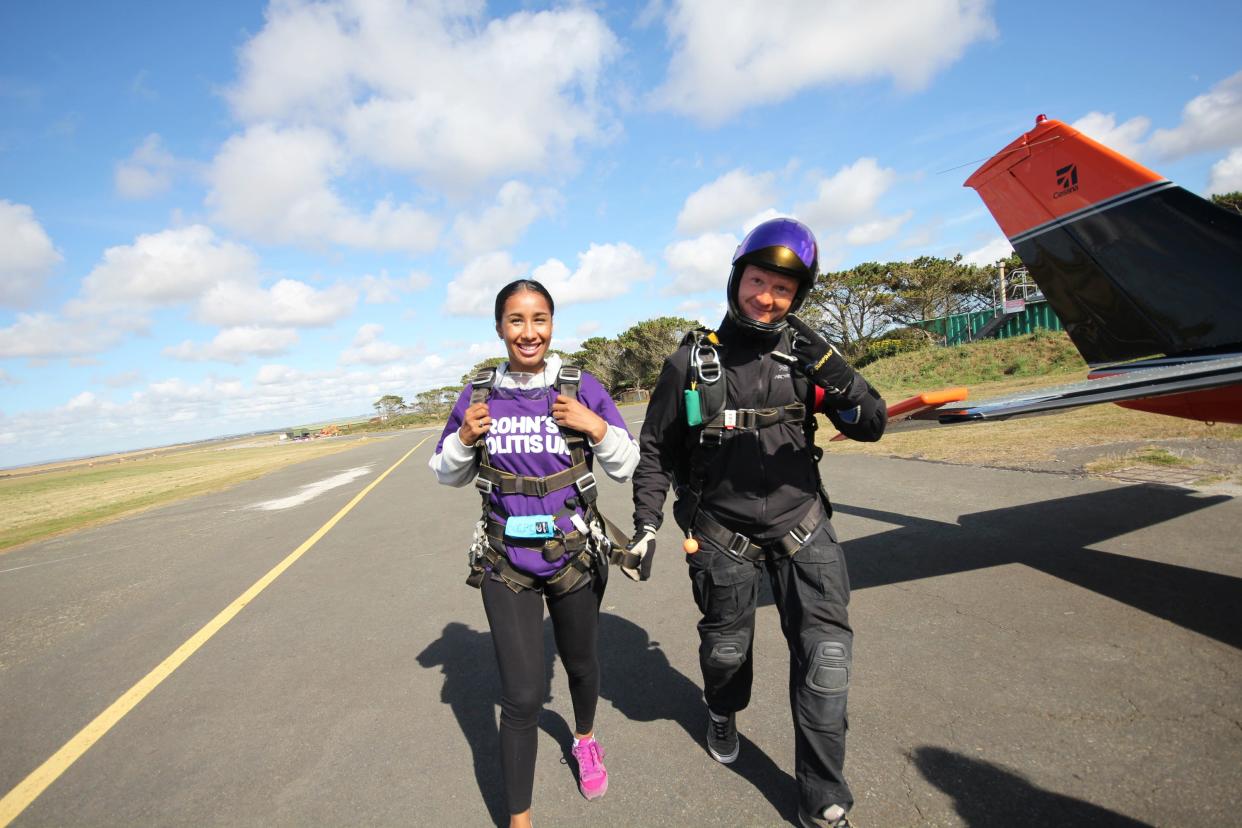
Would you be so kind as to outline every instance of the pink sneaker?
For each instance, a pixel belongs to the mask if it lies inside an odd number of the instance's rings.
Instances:
[[[593,737],[587,737],[579,741],[576,739],[571,751],[578,765],[579,773],[579,791],[588,800],[598,799],[606,793],[608,785],[607,771],[602,761],[604,754],[603,749]]]

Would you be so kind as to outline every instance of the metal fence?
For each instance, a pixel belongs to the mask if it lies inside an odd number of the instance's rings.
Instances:
[[[1039,328],[1054,330],[1064,330],[1061,321],[1046,300],[1027,301],[1021,311],[1008,314],[990,335],[995,338],[1005,338],[1028,334]],[[998,311],[994,309],[954,315],[925,321],[920,326],[944,338],[946,345],[957,345],[977,340],[984,329],[997,315]]]

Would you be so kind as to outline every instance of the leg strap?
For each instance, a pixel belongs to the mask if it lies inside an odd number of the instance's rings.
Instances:
[[[826,517],[820,499],[816,496],[810,509],[797,526],[774,541],[761,545],[744,535],[733,531],[702,510],[696,513],[691,534],[705,539],[735,556],[754,562],[795,554],[807,541],[812,533]]]

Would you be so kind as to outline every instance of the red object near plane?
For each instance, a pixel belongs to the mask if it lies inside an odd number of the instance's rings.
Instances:
[[[942,407],[915,417],[947,423],[1006,418],[1105,402],[1139,410],[1212,422],[1242,423],[1242,215],[1210,203],[1061,122],[1040,116],[1033,128],[997,153],[964,182],[978,193],[1064,325],[1073,343],[1093,370],[1086,382],[966,407]]]

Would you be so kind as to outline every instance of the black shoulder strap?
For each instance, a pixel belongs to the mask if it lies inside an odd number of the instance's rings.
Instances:
[[[479,370],[470,381],[472,389],[470,400],[470,406],[485,401],[489,398],[495,382],[497,371],[495,367],[487,367]]]
[[[573,365],[563,364],[557,375],[556,382],[556,389],[558,393],[576,400],[580,397],[578,393],[582,374],[581,368]],[[585,438],[580,433],[562,428],[561,432],[567,446],[570,450],[572,462],[576,464],[585,461]]]
[[[804,373],[795,370],[791,372],[796,398],[805,402],[806,410],[803,426],[807,448],[811,455],[818,492],[827,517],[831,519],[833,512],[832,504],[823,482],[820,466],[824,453],[823,448],[817,445],[815,436],[819,426],[815,408],[815,387]],[[785,353],[792,353],[792,331],[787,327],[782,338],[782,348]]]
[[[563,364],[558,373],[556,381],[558,392],[567,396],[577,399],[579,386],[581,381],[582,369],[578,366],[567,364]]]

